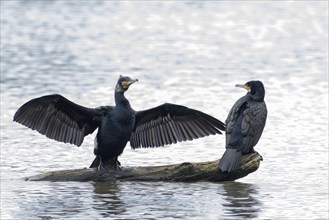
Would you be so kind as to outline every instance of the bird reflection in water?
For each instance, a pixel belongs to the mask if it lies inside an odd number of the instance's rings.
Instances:
[[[258,213],[261,208],[261,202],[257,199],[258,191],[256,186],[252,184],[241,183],[237,182],[228,182],[223,184],[222,185],[224,191],[220,193],[223,195],[223,200],[225,201],[222,205],[223,210],[225,213],[225,215],[244,218],[254,218],[258,216]]]
[[[126,212],[125,205],[121,200],[118,195],[119,190],[120,190],[116,182],[117,181],[111,181],[109,182],[95,182],[93,183],[94,189],[94,193],[93,197],[94,201],[93,203],[94,205],[93,209],[100,211],[100,213],[103,217],[107,217],[119,214]]]

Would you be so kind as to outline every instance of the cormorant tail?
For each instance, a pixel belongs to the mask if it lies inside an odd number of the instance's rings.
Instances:
[[[223,172],[231,172],[238,169],[240,165],[240,159],[242,156],[241,152],[236,150],[237,149],[226,149],[219,163],[219,169]]]
[[[98,156],[96,156],[94,160],[90,166],[89,168],[98,168],[98,167],[100,164],[100,157]]]

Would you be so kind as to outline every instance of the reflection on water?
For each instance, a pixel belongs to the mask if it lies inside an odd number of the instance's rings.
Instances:
[[[100,182],[92,183],[92,184],[94,188],[93,200],[94,198],[93,207],[94,209],[99,211],[99,212],[102,216],[103,217],[108,217],[113,215],[117,215],[121,214],[125,212],[125,205],[122,201],[119,195],[118,196],[120,188],[119,190],[116,180],[112,182]]]
[[[37,218],[94,219],[106,218],[123,219],[254,219],[295,219],[300,216],[304,219],[328,219],[328,17],[326,1],[275,1],[253,2],[210,1],[174,2],[156,1],[152,2],[130,1],[1,1],[1,51],[0,55],[1,69],[0,89],[1,123],[1,219],[33,219]],[[198,109],[224,121],[233,103],[245,93],[233,86],[238,83],[244,83],[253,79],[262,80],[265,86],[268,111],[267,125],[256,149],[264,158],[258,171],[234,183],[213,184],[209,183],[146,183],[142,182],[80,183],[23,182],[20,178],[51,170],[87,167],[94,158],[93,151],[94,134],[87,136],[80,148],[51,140],[12,121],[13,116],[18,107],[30,99],[46,94],[59,93],[78,104],[90,107],[114,104],[113,97],[114,86],[120,73],[141,79],[126,94],[133,108],[137,110],[147,109],[166,102],[170,102]],[[218,135],[156,149],[132,150],[127,146],[119,161],[125,166],[147,166],[213,160],[218,159],[224,151],[225,135]]]
[[[245,219],[256,218],[258,217],[258,213],[261,209],[261,203],[258,199],[259,196],[255,185],[238,182],[227,182],[227,183],[222,184],[223,193],[222,190],[220,193],[225,201],[222,205],[224,211],[226,215],[234,217],[240,217]]]
[[[85,205],[89,202],[85,195],[85,192],[90,190],[90,186],[87,184],[73,184],[56,182],[58,183],[49,183],[45,182],[41,183],[36,182],[32,184],[28,184],[28,182],[17,182],[10,186],[6,184],[5,189],[10,190],[10,194],[1,199],[9,209],[2,210],[3,219],[22,219],[21,213],[25,213],[25,216],[31,218],[39,218],[44,219],[51,218],[72,218],[75,216],[79,216],[81,212],[85,209]],[[8,213],[8,210],[15,210],[17,211]],[[10,202],[14,201],[14,203]]]

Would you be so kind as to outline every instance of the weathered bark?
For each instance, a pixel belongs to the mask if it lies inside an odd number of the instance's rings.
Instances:
[[[239,169],[233,172],[228,173],[226,172],[220,172],[218,169],[218,160],[209,162],[191,163],[186,162],[181,164],[149,167],[123,167],[122,170],[113,171],[106,173],[99,172],[94,169],[81,169],[69,170],[53,171],[26,178],[26,180],[33,181],[112,181],[116,180],[139,181],[171,181],[190,182],[203,181],[218,182],[235,180],[246,176],[251,173],[256,171],[258,168],[262,159],[261,155],[257,153],[254,153],[243,156],[241,159],[241,164]]]

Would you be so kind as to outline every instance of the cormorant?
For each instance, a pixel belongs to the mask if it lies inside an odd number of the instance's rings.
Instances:
[[[21,106],[14,115],[14,121],[18,122],[50,138],[62,142],[81,146],[85,136],[92,133],[98,128],[97,134],[95,138],[95,144],[94,153],[96,157],[90,167],[96,167],[100,170],[107,170],[111,168],[118,169],[120,164],[117,159],[122,153],[128,141],[133,149],[138,148],[157,147],[216,134],[221,134],[221,130],[225,131],[225,124],[211,116],[200,111],[188,108],[184,106],[167,103],[161,105],[144,111],[134,111],[131,107],[129,101],[125,98],[124,93],[128,90],[129,86],[139,80],[124,76],[120,76],[115,88],[115,106],[103,106],[96,108],[89,108],[78,105],[72,102],[59,94],[49,95],[33,99]]]
[[[242,97],[235,103],[230,111],[226,120],[226,149],[219,163],[219,169],[223,172],[230,172],[239,168],[240,162],[242,155],[254,152],[253,148],[258,142],[262,134],[266,122],[267,114],[267,109],[264,101],[265,91],[263,84],[259,81],[250,81],[243,85],[237,85],[235,86],[244,88],[248,91],[246,95]]]

